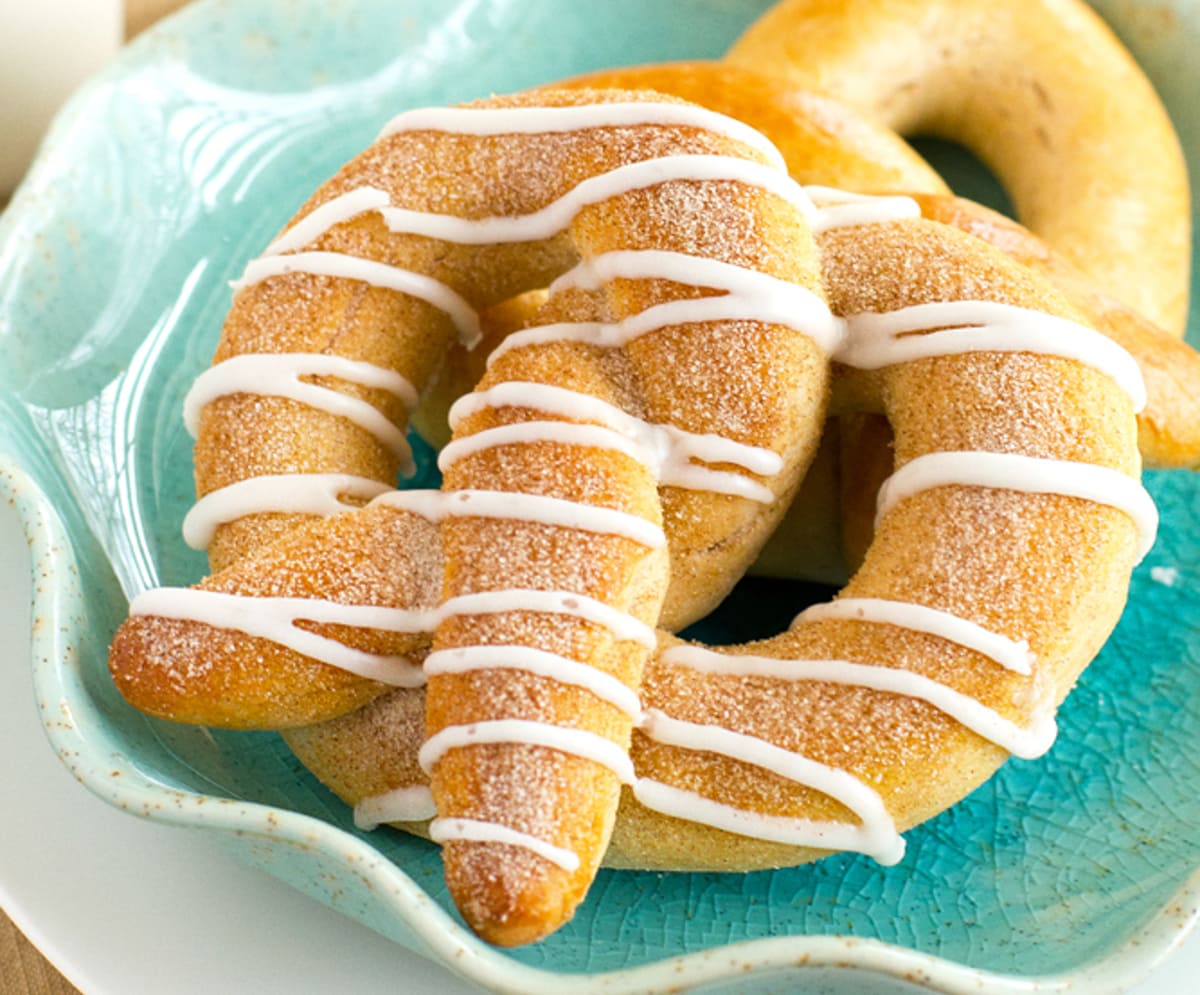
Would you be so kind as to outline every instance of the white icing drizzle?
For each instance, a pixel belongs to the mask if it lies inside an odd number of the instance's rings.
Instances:
[[[655,709],[647,711],[638,729],[655,742],[700,752],[713,752],[768,770],[795,783],[809,786],[837,800],[861,818],[862,828],[843,823],[819,823],[806,820],[786,820],[793,838],[778,841],[841,850],[859,847],[883,863],[894,863],[903,855],[904,845],[879,795],[853,775],[770,743],[762,739],[721,727],[682,721]],[[692,820],[712,824],[714,802],[698,806],[699,797],[689,792],[663,791],[661,783],[640,778],[634,785],[634,795],[648,807]],[[767,833],[782,828],[761,814],[737,810],[737,816],[729,820],[729,807],[725,807],[725,821],[738,824],[732,831],[767,839],[779,838]]]
[[[402,132],[427,131],[473,135],[531,134],[562,133],[600,127],[662,126],[684,126],[717,133],[755,149],[778,170],[786,170],[784,159],[774,144],[759,131],[734,118],[692,104],[671,102],[634,101],[586,104],[566,107],[487,108],[481,107],[425,107],[402,112],[390,120],[379,134],[380,140]]]
[[[735,473],[711,470],[676,460],[670,462],[661,451],[647,449],[642,443],[606,426],[553,421],[532,421],[502,425],[453,440],[439,453],[438,466],[443,472],[460,459],[497,446],[537,443],[561,443],[617,451],[645,466],[660,484],[737,496],[768,505],[774,500],[774,493],[766,486]]]
[[[381,503],[417,514],[436,524],[448,517],[476,517],[525,521],[601,534],[617,535],[651,548],[663,548],[667,542],[661,527],[634,514],[547,496],[510,492],[464,489],[450,492],[430,491],[394,491],[380,495],[372,503]]]
[[[1013,454],[972,451],[948,451],[925,454],[906,463],[885,481],[879,492],[876,516],[877,523],[900,501],[931,488],[956,485],[1012,490],[1027,493],[1055,494],[1078,498],[1120,509],[1133,520],[1139,535],[1137,559],[1141,560],[1153,545],[1157,529],[1158,515],[1154,502],[1139,480],[1118,470],[1094,464]]]
[[[848,333],[836,359],[857,369],[876,369],[910,360],[974,352],[1027,352],[1074,360],[1107,375],[1129,396],[1137,413],[1146,405],[1146,393],[1140,367],[1128,352],[1111,339],[1084,325],[1036,310],[990,301],[945,301],[911,306],[888,312],[855,314],[846,319]]]
[[[254,597],[194,588],[156,588],[137,595],[129,606],[130,616],[146,615],[198,622],[266,639],[313,659],[372,680],[399,687],[417,687],[425,682],[421,669],[406,657],[375,654],[352,648],[336,640],[297,627],[295,623],[302,620],[320,624],[334,624],[414,634],[429,631],[435,615],[433,610],[388,608],[291,597]]]
[[[556,421],[529,421],[508,424],[480,431],[468,436],[455,438],[442,449],[438,457],[438,468],[444,472],[455,463],[464,458],[495,447],[517,444],[548,443],[582,446],[619,452],[650,469],[655,465],[654,456],[635,440],[604,426]]]
[[[410,633],[432,633],[441,622],[453,616],[529,611],[568,615],[607,627],[617,640],[630,640],[649,648],[656,644],[655,630],[638,619],[593,598],[571,592],[512,589],[474,593],[449,599],[435,608],[409,609],[356,605],[322,599],[247,596],[190,588],[157,588],[139,595],[130,605],[130,613],[186,619],[271,640],[317,660],[366,677],[408,687],[424,685],[426,674],[458,673],[487,668],[522,669],[583,687],[636,718],[640,714],[636,694],[615,678],[579,662],[534,648],[502,646],[465,647],[430,653],[422,672],[404,658],[379,656],[350,648],[335,640],[295,627],[297,620]],[[400,661],[402,681],[392,673]]]
[[[559,278],[551,289],[588,284],[588,269],[632,279],[665,279],[696,286],[725,290],[725,294],[663,302],[616,322],[563,322],[531,327],[509,334],[488,357],[489,364],[513,349],[556,341],[578,341],[604,348],[618,348],[644,335],[672,325],[730,320],[751,320],[783,325],[812,338],[826,353],[836,348],[841,339],[841,326],[821,299],[806,289],[757,271],[720,262],[655,250],[619,250],[590,259]]]
[[[368,211],[378,210],[390,228],[468,244],[548,238],[568,225],[581,207],[639,187],[677,180],[729,180],[752,184],[784,198],[808,215],[813,209],[805,193],[784,173],[782,159],[767,140],[738,122],[687,105],[634,103],[557,109],[547,117],[540,109],[518,109],[515,117],[503,111],[472,109],[459,116],[480,134],[544,127],[576,129],[608,122],[665,124],[681,120],[698,127],[712,126],[748,142],[772,158],[772,167],[728,155],[679,155],[632,163],[582,181],[546,207],[523,216],[474,219],[389,207],[386,191],[368,187],[352,190],[316,208],[268,247],[267,254],[249,265],[240,286],[286,272],[300,271],[358,279],[420,297],[445,310],[455,321],[466,340],[478,338],[477,316],[464,300],[437,280],[371,260],[318,251],[292,252],[314,241],[335,225]],[[726,471],[678,467],[670,480],[680,486],[702,486],[764,502],[774,498],[768,487]],[[355,405],[352,399],[323,397],[327,410],[332,405],[399,449],[403,437],[365,405]],[[278,394],[315,402],[322,398],[296,377],[274,372]],[[430,121],[447,121],[437,113],[419,111],[397,119],[394,128],[427,127]],[[740,284],[756,289],[769,277],[742,275]],[[197,409],[206,399],[202,391],[191,399]],[[599,434],[593,429],[584,431],[594,440]],[[225,388],[234,371],[227,368]],[[630,448],[609,438],[608,444]],[[775,297],[785,295],[777,286]],[[822,317],[830,325],[827,309]]]
[[[325,376],[392,393],[410,412],[419,402],[418,392],[408,380],[395,371],[366,362],[331,354],[305,353],[252,353],[237,355],[218,363],[201,373],[185,398],[183,408],[185,427],[194,438],[197,434],[201,409],[216,398],[239,392],[286,396],[330,410],[318,400],[309,400],[306,392],[297,396],[293,383],[306,376]],[[324,389],[301,382],[301,386],[316,389]]]
[[[510,588],[501,590],[484,591],[459,595],[443,602],[439,609],[443,617],[518,612],[535,612],[565,615],[585,620],[609,629],[617,640],[629,640],[648,648],[654,648],[657,641],[654,628],[631,615],[592,597],[565,590],[539,590],[523,588]]]
[[[803,188],[817,209],[811,221],[814,232],[820,233],[837,228],[893,222],[921,217],[920,207],[912,197],[891,195],[883,196],[858,194],[830,187],[815,185],[807,185]]]
[[[298,513],[327,516],[356,507],[359,502],[345,501],[345,497],[361,499],[361,504],[395,488],[368,478],[341,473],[298,473],[260,476],[246,479],[208,493],[198,500],[185,517],[182,531],[186,543],[193,549],[207,549],[219,525],[256,513]]]
[[[559,847],[530,834],[524,833],[498,823],[455,817],[434,819],[429,826],[430,837],[434,842],[463,841],[497,843],[517,846],[531,851],[569,872],[577,870],[580,864],[579,856],[571,850]]]
[[[446,674],[460,674],[489,669],[510,669],[548,678],[586,690],[622,711],[636,721],[641,715],[639,699],[636,693],[617,678],[591,665],[554,653],[530,647],[494,645],[481,645],[439,650],[429,654],[424,664],[426,678]]]
[[[799,614],[792,623],[793,628],[804,623],[828,619],[837,619],[883,623],[934,635],[983,654],[1011,671],[1024,675],[1031,675],[1033,659],[1027,640],[1015,641],[950,612],[912,603],[876,598],[844,597],[831,602],[811,606]]]
[[[205,371],[196,379],[184,402],[184,423],[193,437],[198,433],[200,409],[215,399],[239,393],[283,397],[349,420],[369,433],[411,468],[411,451],[403,432],[371,404],[328,387],[302,381],[302,376],[327,376],[390,392],[407,406],[416,404],[416,392],[407,380],[395,372],[364,362],[323,354],[242,354],[223,361]]]
[[[739,301],[727,295],[693,300],[677,300],[653,306],[615,323],[599,322],[563,322],[529,327],[508,335],[487,358],[489,367],[501,356],[513,350],[553,342],[569,341],[583,343],[603,349],[619,348],[646,334],[674,325],[746,318]],[[760,314],[758,320],[769,320]]]
[[[374,260],[337,252],[313,250],[277,255],[264,255],[250,261],[240,279],[232,283],[233,289],[241,289],[272,277],[294,273],[301,273],[361,281],[375,287],[391,290],[417,298],[444,312],[455,326],[461,343],[469,349],[479,342],[482,336],[477,312],[462,296],[445,284],[427,275]]]
[[[733,464],[765,476],[774,476],[782,467],[783,460],[776,452],[756,445],[748,445],[711,433],[687,432],[675,426],[653,424],[625,413],[622,409],[588,394],[554,385],[511,381],[460,397],[450,409],[450,427],[485,408],[519,407],[578,421],[594,422],[631,442],[633,450],[609,436],[578,432],[578,438],[589,438],[584,444],[616,449],[645,464],[661,484],[736,496],[764,504],[775,499],[770,488],[731,470],[716,470],[695,465],[691,460]],[[454,460],[488,445],[502,445],[526,436],[527,428],[512,428],[512,432],[493,428],[450,443],[439,456],[438,465],[444,469]]]
[[[784,172],[741,157],[709,154],[677,154],[637,161],[588,177],[542,208],[523,215],[483,217],[477,219],[390,206],[381,210],[383,220],[392,232],[418,235],[459,244],[478,245],[535,241],[547,239],[567,229],[582,209],[632,191],[672,182],[735,182],[755,187],[786,201],[807,218],[816,212],[803,189]]]
[[[363,799],[354,806],[353,816],[355,827],[365,831],[370,831],[385,823],[400,822],[422,822],[436,817],[436,809],[430,788],[426,785],[403,786]]]
[[[1024,759],[1040,757],[1053,743],[1057,731],[1051,712],[1037,713],[1029,727],[1021,727],[975,699],[927,677],[906,670],[840,660],[781,659],[772,657],[723,653],[693,645],[678,645],[666,650],[659,658],[664,662],[704,672],[742,676],[753,675],[788,681],[810,680],[860,687],[896,694],[923,701],[953,718],[985,739]]]
[[[634,782],[633,766],[626,751],[612,740],[586,730],[521,719],[499,719],[445,727],[426,740],[418,754],[419,765],[426,773],[430,773],[439,760],[450,750],[484,744],[514,744],[540,746],[592,761],[612,771],[626,785]]]
[[[782,467],[782,458],[770,449],[742,443],[714,434],[692,433],[668,424],[649,423],[591,395],[548,384],[517,381],[510,381],[460,397],[449,410],[449,423],[453,429],[462,419],[489,407],[520,407],[577,420],[595,421],[641,442],[647,448],[664,448],[678,453],[680,458],[735,464],[757,474],[768,476],[778,473]]]
[[[881,865],[892,865],[899,862],[905,851],[905,842],[898,834],[886,832],[882,818],[860,826],[845,823],[773,816],[717,802],[694,792],[652,779],[640,778],[632,788],[634,796],[646,808],[687,821],[706,825],[742,836],[790,845],[832,850],[860,852],[871,856]],[[889,815],[883,810],[887,823],[894,825]]]
[[[299,250],[318,239],[335,226],[367,213],[380,210],[390,204],[390,197],[386,191],[367,185],[352,189],[322,204],[299,220],[266,247],[262,255],[269,256]]]

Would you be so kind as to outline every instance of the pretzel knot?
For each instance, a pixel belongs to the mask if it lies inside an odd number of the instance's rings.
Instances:
[[[963,797],[1010,755],[1037,757],[1054,739],[1053,711],[1119,618],[1131,569],[1153,540],[1156,512],[1138,479],[1137,417],[1145,395],[1138,364],[1027,268],[962,230],[923,218],[915,200],[798,187],[771,142],[732,118],[648,91],[561,89],[403,115],[316,195],[243,278],[212,367],[190,395],[200,497],[187,534],[208,545],[216,573],[192,589],[154,589],[136,598],[109,658],[120,691],[139,708],[182,721],[286,730],[300,757],[341,752],[355,773],[330,775],[364,822],[401,822],[443,843],[448,887],[469,925],[494,943],[524,943],[568,920],[600,865],[731,870],[791,864],[847,848],[893,863],[904,853],[900,832]],[[894,470],[879,494],[874,536],[861,567],[834,601],[806,609],[787,632],[750,646],[710,648],[670,635],[718,602],[770,534],[811,460],[827,409],[835,363],[840,404],[886,416],[894,433]],[[550,287],[531,325],[504,338],[473,391],[454,404],[440,492],[391,489],[408,456],[401,428],[454,341],[480,338],[479,312],[526,290]],[[387,758],[376,768],[344,755],[366,727]]]

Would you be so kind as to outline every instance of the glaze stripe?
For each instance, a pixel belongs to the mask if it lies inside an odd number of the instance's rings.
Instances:
[[[245,479],[210,492],[199,499],[185,516],[182,530],[184,539],[189,547],[200,550],[208,548],[218,526],[252,514],[267,513],[305,514],[328,516],[354,508],[395,488],[371,479],[349,474],[331,473],[298,473],[265,475]]]
[[[566,133],[604,127],[681,126],[719,134],[755,149],[777,170],[787,170],[782,154],[763,133],[734,118],[689,103],[658,101],[619,101],[558,107],[480,108],[466,107],[424,107],[402,112],[391,119],[379,133],[379,140],[404,132],[425,131],[481,136],[493,135]]]
[[[225,360],[209,368],[196,379],[184,402],[184,424],[193,438],[198,434],[201,408],[216,399],[240,393],[286,398],[349,420],[370,434],[382,445],[400,458],[407,468],[411,468],[411,451],[403,432],[371,404],[328,387],[303,381],[302,376],[328,376],[371,388],[382,389],[394,395],[407,407],[416,403],[416,392],[408,381],[393,371],[368,363],[331,355],[307,354],[242,354]]]
[[[443,617],[491,614],[505,612],[532,612],[565,615],[591,622],[609,629],[617,640],[633,641],[646,648],[654,648],[657,640],[654,628],[631,615],[595,598],[565,590],[539,590],[523,588],[507,588],[502,590],[485,591],[455,596],[443,602],[439,609]]]
[[[248,263],[242,277],[231,284],[236,291],[274,277],[298,273],[361,281],[372,286],[397,292],[419,299],[446,314],[456,328],[459,341],[470,349],[483,338],[477,312],[462,296],[445,284],[422,273],[394,266],[375,260],[337,252],[314,250],[261,256]]]
[[[899,695],[927,703],[989,741],[1024,759],[1035,758],[1045,753],[1053,743],[1057,731],[1052,713],[1044,711],[1036,715],[1028,727],[1019,726],[976,699],[925,676],[903,669],[831,659],[791,659],[739,654],[726,654],[694,645],[677,645],[661,653],[662,662],[709,673],[743,676],[762,676],[780,680],[825,682],[865,688]]]
[[[435,523],[450,517],[476,517],[530,522],[624,537],[652,549],[664,548],[667,540],[660,526],[633,514],[557,498],[514,492],[463,489],[455,491],[392,491],[375,498],[372,504],[384,504],[417,514]]]
[[[830,313],[827,303],[817,294],[799,284],[753,269],[718,260],[664,250],[614,250],[585,259],[553,281],[549,289],[552,295],[569,288],[595,291],[617,279],[657,279],[694,287],[725,291],[727,302],[740,301],[745,310],[739,315],[747,320],[757,320],[783,325],[808,336],[826,353],[834,352],[843,340],[842,322]],[[701,304],[707,302],[718,308],[711,296],[681,303]]]
[[[554,443],[617,451],[645,466],[659,484],[709,492],[739,496],[760,503],[771,504],[775,494],[766,486],[735,473],[698,467],[646,447],[641,442],[605,426],[554,421],[531,421],[507,424],[453,439],[439,454],[437,467],[444,472],[458,460],[495,447],[517,444]]]
[[[270,256],[301,249],[320,238],[336,225],[390,205],[390,197],[386,191],[367,185],[352,189],[325,202],[298,220],[267,246],[261,255]]]
[[[648,710],[638,730],[655,742],[690,750],[714,752],[770,771],[795,783],[811,787],[834,799],[855,813],[863,821],[862,829],[845,823],[810,823],[806,820],[794,820],[820,829],[820,837],[800,840],[800,845],[845,849],[866,844],[868,853],[884,862],[898,860],[903,852],[903,843],[878,793],[846,771],[820,763],[756,737],[717,726],[688,722],[671,717],[658,710]],[[649,787],[646,779],[640,778],[634,787],[635,796],[648,807],[655,808],[670,796],[656,787]],[[745,812],[738,816],[742,834],[760,836],[769,823],[755,825],[763,816]],[[694,821],[707,821],[684,808],[672,806],[671,815],[684,811]]]
[[[498,823],[457,817],[433,819],[429,827],[430,839],[440,844],[455,841],[464,841],[507,844],[529,850],[569,872],[577,870],[580,865],[580,858],[573,851],[556,846],[537,837]]]
[[[624,784],[630,784],[635,780],[632,763],[627,753],[620,745],[605,737],[585,730],[520,719],[499,719],[445,727],[425,740],[417,757],[421,768],[428,774],[449,750],[478,745],[508,744],[544,747],[592,761],[612,771]]]
[[[750,838],[790,845],[829,850],[858,852],[870,856],[883,866],[898,864],[905,851],[905,840],[897,834],[896,842],[878,843],[875,838],[881,834],[873,827],[861,827],[845,823],[773,816],[717,802],[698,793],[655,780],[642,778],[633,786],[633,795],[645,808],[677,818]]]
[[[789,203],[807,219],[816,212],[801,187],[785,173],[753,161],[735,156],[707,154],[677,154],[636,161],[583,179],[568,191],[545,206],[527,214],[474,218],[396,207],[383,208],[380,212],[387,227],[394,233],[412,234],[462,245],[507,244],[543,240],[567,230],[582,209],[634,191],[672,182],[735,182],[759,189]]]
[[[1027,641],[1015,641],[952,613],[912,603],[875,598],[842,597],[830,602],[811,606],[795,617],[792,628],[806,623],[829,619],[860,621],[889,624],[910,630],[934,635],[983,654],[1011,671],[1024,675],[1031,675],[1033,658]]]
[[[640,701],[636,693],[617,678],[591,665],[554,653],[530,647],[489,645],[460,647],[435,651],[426,658],[424,669],[426,678],[446,674],[460,674],[491,669],[507,669],[516,670],[582,688],[615,707],[636,721],[641,715]]]
[[[639,712],[636,695],[617,679],[567,658],[530,648],[497,646],[467,647],[430,654],[423,672],[404,658],[373,654],[352,648],[335,639],[300,629],[295,624],[302,621],[416,634],[430,633],[449,617],[513,611],[535,611],[573,616],[609,628],[615,638],[653,647],[655,632],[636,618],[591,598],[565,591],[506,590],[466,595],[448,600],[436,608],[408,609],[348,604],[322,599],[237,595],[196,588],[156,588],[135,597],[129,613],[183,619],[267,639],[317,661],[384,683],[414,688],[425,683],[425,674],[460,672],[485,668],[523,669],[582,686],[636,718]]]
[[[901,501],[928,489],[956,485],[1073,497],[1116,508],[1130,517],[1138,532],[1137,560],[1141,560],[1153,545],[1158,525],[1158,513],[1152,499],[1139,480],[1120,471],[1095,464],[1014,454],[973,451],[943,451],[919,456],[900,467],[881,487],[876,510],[876,525]]]
[[[365,798],[355,805],[353,814],[355,827],[365,831],[373,830],[383,823],[396,822],[419,822],[431,819],[437,815],[430,787],[420,785],[403,786]]]
[[[1110,378],[1132,401],[1135,413],[1145,409],[1146,391],[1139,365],[1125,349],[1103,334],[1081,324],[1043,312],[992,301],[944,301],[911,306],[887,312],[862,312],[845,318],[848,333],[836,357],[840,362],[858,369],[875,369],[919,359],[975,352],[1026,352],[1068,359],[1087,365]]]
[[[810,223],[815,233],[822,233],[836,228],[894,222],[921,217],[921,210],[916,201],[906,196],[882,196],[857,194],[835,188],[818,185],[804,185],[804,190],[817,209]]]
[[[295,623],[302,620],[320,624],[334,624],[404,633],[429,632],[435,611],[344,604],[313,599],[237,595],[197,588],[155,588],[139,594],[130,603],[129,614],[184,620],[224,629],[231,629],[279,644],[298,653],[365,678],[398,687],[419,687],[425,681],[421,668],[405,657],[374,654],[352,648],[338,641],[297,627]]]
[[[648,422],[594,396],[554,385],[520,381],[508,381],[483,390],[464,395],[450,408],[449,421],[452,430],[461,420],[487,408],[513,407],[529,409],[565,418],[597,422],[641,443],[646,448],[667,451],[670,459],[731,463],[758,475],[773,476],[782,469],[782,458],[770,449],[738,442],[716,434],[689,432],[670,424]]]
[[[266,384],[268,393],[290,390],[292,382],[307,376],[324,376],[346,381],[365,387],[383,390],[398,398],[408,411],[414,410],[419,400],[418,392],[409,381],[397,372],[368,362],[330,354],[306,353],[247,353],[225,359],[201,373],[185,397],[183,409],[185,427],[194,438],[198,433],[201,409],[216,398],[239,392],[262,393],[262,385]],[[309,388],[317,385],[303,384]]]

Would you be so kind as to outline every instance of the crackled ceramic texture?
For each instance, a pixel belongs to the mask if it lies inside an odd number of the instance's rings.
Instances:
[[[357,834],[347,810],[298,766],[274,735],[215,733],[154,722],[124,706],[106,677],[105,648],[131,594],[155,583],[184,584],[203,574],[203,558],[183,545],[178,527],[192,496],[190,444],[179,418],[183,393],[212,355],[234,278],[319,182],[370,140],[384,120],[403,107],[451,102],[611,64],[718,55],[768,0],[621,0],[569,7],[549,0],[393,3],[388,0],[279,0],[257,4],[201,3],[147,35],[73,101],[59,120],[30,178],[0,222],[0,490],[16,503],[28,530],[35,581],[35,674],[41,708],[53,746],[87,787],[133,813],[200,828],[295,886],[499,991],[640,991],[721,978],[736,990],[792,989],[786,971],[826,990],[881,991],[891,975],[948,991],[973,990],[983,976],[1003,990],[1108,988],[1143,971],[1195,918],[1195,873],[1200,854],[1200,479],[1187,473],[1148,475],[1164,517],[1158,544],[1135,574],[1129,606],[1118,630],[1062,710],[1060,742],[1041,762],[1012,762],[964,803],[909,834],[906,859],[891,869],[849,854],[807,868],[736,876],[602,873],[576,920],[542,944],[506,954],[481,946],[454,919],[435,847],[390,831]],[[1200,162],[1199,71],[1188,55],[1200,40],[1200,5],[1109,3],[1106,9],[1159,82],[1196,164]],[[778,628],[813,591],[760,584],[708,636],[723,641]],[[968,165],[943,158],[952,181],[972,182]],[[1200,342],[1195,305],[1191,341]]]

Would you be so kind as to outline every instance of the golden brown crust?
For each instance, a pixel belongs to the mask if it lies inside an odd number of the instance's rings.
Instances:
[[[726,55],[729,60],[845,103],[902,135],[934,135],[967,145],[995,172],[1012,197],[1019,218],[1097,285],[1113,289],[1123,302],[1180,338],[1186,323],[1191,246],[1187,168],[1171,123],[1145,75],[1096,14],[1080,0],[783,0],[752,24]]]
[[[796,86],[783,76],[772,76],[747,66],[715,61],[685,61],[601,70],[553,84],[557,87],[611,87],[654,90],[688,100],[743,121],[768,136],[780,151],[792,176],[801,183],[832,186],[867,194],[885,194],[903,190],[933,193],[950,193],[943,179],[898,135],[836,101]]]
[[[319,661],[270,640],[221,629],[193,620],[134,614],[119,627],[110,649],[109,667],[121,695],[143,711],[176,721],[239,728],[277,729],[304,725],[359,708],[389,688]],[[251,597],[320,599],[351,605],[433,607],[440,596],[441,570],[436,554],[431,561],[426,550],[437,543],[437,529],[423,519],[373,506],[356,513],[311,520],[198,584],[199,589]],[[300,622],[299,627],[369,653],[409,657],[418,668],[429,636]],[[366,551],[377,544],[390,553],[384,558]]]

